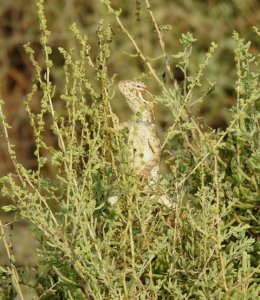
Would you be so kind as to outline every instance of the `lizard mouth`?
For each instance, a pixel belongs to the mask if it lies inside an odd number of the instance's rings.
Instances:
[[[143,102],[147,104],[151,103],[152,102],[145,99],[144,98],[142,92],[139,92],[138,95],[140,99],[142,99]]]
[[[157,103],[154,98],[149,98],[151,99],[147,100],[143,97],[143,93],[140,91],[138,94],[139,98],[143,100],[141,101],[144,102],[146,104],[156,104]]]

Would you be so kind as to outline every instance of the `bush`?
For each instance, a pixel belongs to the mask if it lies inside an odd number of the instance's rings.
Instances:
[[[1,108],[0,112],[4,130],[4,135],[16,172],[1,178],[2,194],[12,199],[14,204],[2,207],[6,211],[15,210],[17,218],[30,220],[32,230],[39,243],[38,250],[41,267],[29,282],[23,274],[33,271],[17,269],[14,258],[9,250],[1,223],[2,235],[11,264],[0,268],[6,277],[1,297],[11,298],[17,294],[24,300],[22,285],[28,286],[43,299],[256,299],[259,294],[259,186],[260,181],[259,80],[259,58],[250,52],[250,45],[235,32],[232,37],[237,46],[234,52],[237,77],[234,87],[237,98],[236,105],[229,110],[229,124],[225,130],[214,130],[204,125],[202,120],[195,115],[194,109],[212,93],[215,84],[209,84],[206,93],[201,87],[207,76],[207,68],[217,46],[213,42],[192,75],[188,70],[193,46],[196,40],[191,33],[182,34],[180,41],[182,51],[174,54],[178,67],[185,76],[181,84],[175,80],[164,46],[163,31],[170,28],[158,26],[150,8],[148,14],[152,20],[162,51],[166,70],[171,83],[166,85],[120,19],[120,12],[113,9],[108,0],[103,2],[122,30],[131,41],[139,57],[147,68],[147,72],[136,77],[151,80],[161,88],[161,96],[155,98],[170,110],[173,121],[162,144],[163,156],[170,171],[160,177],[158,190],[163,189],[176,203],[175,210],[159,205],[148,182],[134,175],[128,160],[127,132],[114,129],[110,103],[114,98],[115,74],[110,74],[108,62],[112,55],[113,28],[101,19],[97,33],[98,53],[92,55],[87,36],[82,35],[74,23],[71,28],[80,50],[58,48],[64,60],[64,91],[57,91],[50,77],[56,61],[52,61],[52,50],[48,43],[49,35],[42,0],[38,0],[37,5],[41,34],[41,44],[46,58],[42,67],[35,59],[33,50],[28,43],[25,47],[37,74],[32,89],[25,103],[34,132],[38,169],[28,170],[19,162],[8,135],[8,126]],[[40,111],[33,111],[33,101],[38,94],[41,98]],[[121,196],[114,206],[108,205],[108,198],[116,193]],[[45,138],[46,131],[52,133],[55,143],[49,144]],[[48,173],[48,165],[52,165],[52,174]],[[8,284],[8,277],[12,283],[12,289]],[[260,35],[255,27],[255,35]]]

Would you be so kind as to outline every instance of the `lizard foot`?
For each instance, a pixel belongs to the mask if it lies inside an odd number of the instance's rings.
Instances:
[[[117,202],[119,198],[118,196],[111,196],[108,198],[108,202],[110,205],[111,206],[115,205],[116,201]]]

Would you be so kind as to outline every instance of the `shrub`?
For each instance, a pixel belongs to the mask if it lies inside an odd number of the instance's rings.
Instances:
[[[148,69],[144,77],[154,81],[161,89],[161,95],[155,98],[170,110],[173,122],[168,130],[162,146],[164,159],[170,171],[161,176],[157,189],[163,189],[176,203],[176,209],[170,209],[159,204],[149,188],[149,182],[134,175],[128,162],[127,132],[114,130],[110,103],[114,98],[115,74],[110,74],[108,65],[113,35],[112,27],[101,19],[97,32],[98,53],[93,56],[87,36],[82,35],[75,24],[70,27],[81,50],[58,48],[64,60],[64,87],[62,92],[56,92],[50,75],[56,63],[51,58],[52,50],[48,43],[49,35],[42,0],[37,0],[41,34],[41,44],[46,58],[42,67],[35,59],[33,50],[28,43],[25,48],[36,71],[36,76],[32,89],[25,102],[34,132],[38,169],[28,170],[19,162],[8,135],[8,126],[1,108],[0,112],[4,130],[4,135],[16,172],[1,178],[2,194],[12,199],[13,204],[2,208],[6,211],[15,210],[17,218],[30,220],[32,230],[39,243],[38,250],[40,265],[46,267],[38,270],[33,282],[28,283],[17,268],[6,241],[2,224],[2,237],[9,252],[10,265],[1,267],[1,272],[12,280],[13,287],[3,284],[2,296],[11,297],[17,294],[24,300],[21,284],[31,286],[41,298],[48,299],[256,299],[259,294],[259,221],[260,145],[259,122],[259,58],[250,52],[250,45],[235,32],[233,38],[236,45],[234,56],[236,64],[237,80],[234,85],[237,97],[237,104],[229,110],[230,123],[224,131],[206,128],[194,112],[193,108],[206,99],[215,85],[210,83],[206,92],[201,90],[201,85],[207,75],[207,67],[218,45],[212,43],[194,74],[187,74],[193,45],[196,41],[191,33],[182,34],[180,41],[183,51],[173,54],[185,77],[182,85],[176,82],[165,51],[162,28],[157,25],[150,7],[148,11],[156,31],[171,84],[165,85],[150,62],[121,21],[119,11],[115,11],[108,1],[102,1],[132,43],[138,55]],[[111,207],[108,203],[108,198],[116,193],[120,195],[118,203]],[[40,94],[40,110],[34,112],[32,102]],[[55,142],[51,145],[45,138],[45,131],[51,132]],[[52,165],[52,174],[48,173],[48,165]]]

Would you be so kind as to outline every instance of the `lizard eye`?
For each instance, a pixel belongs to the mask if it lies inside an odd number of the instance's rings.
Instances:
[[[144,84],[140,83],[137,83],[136,87],[139,88],[144,88]]]

